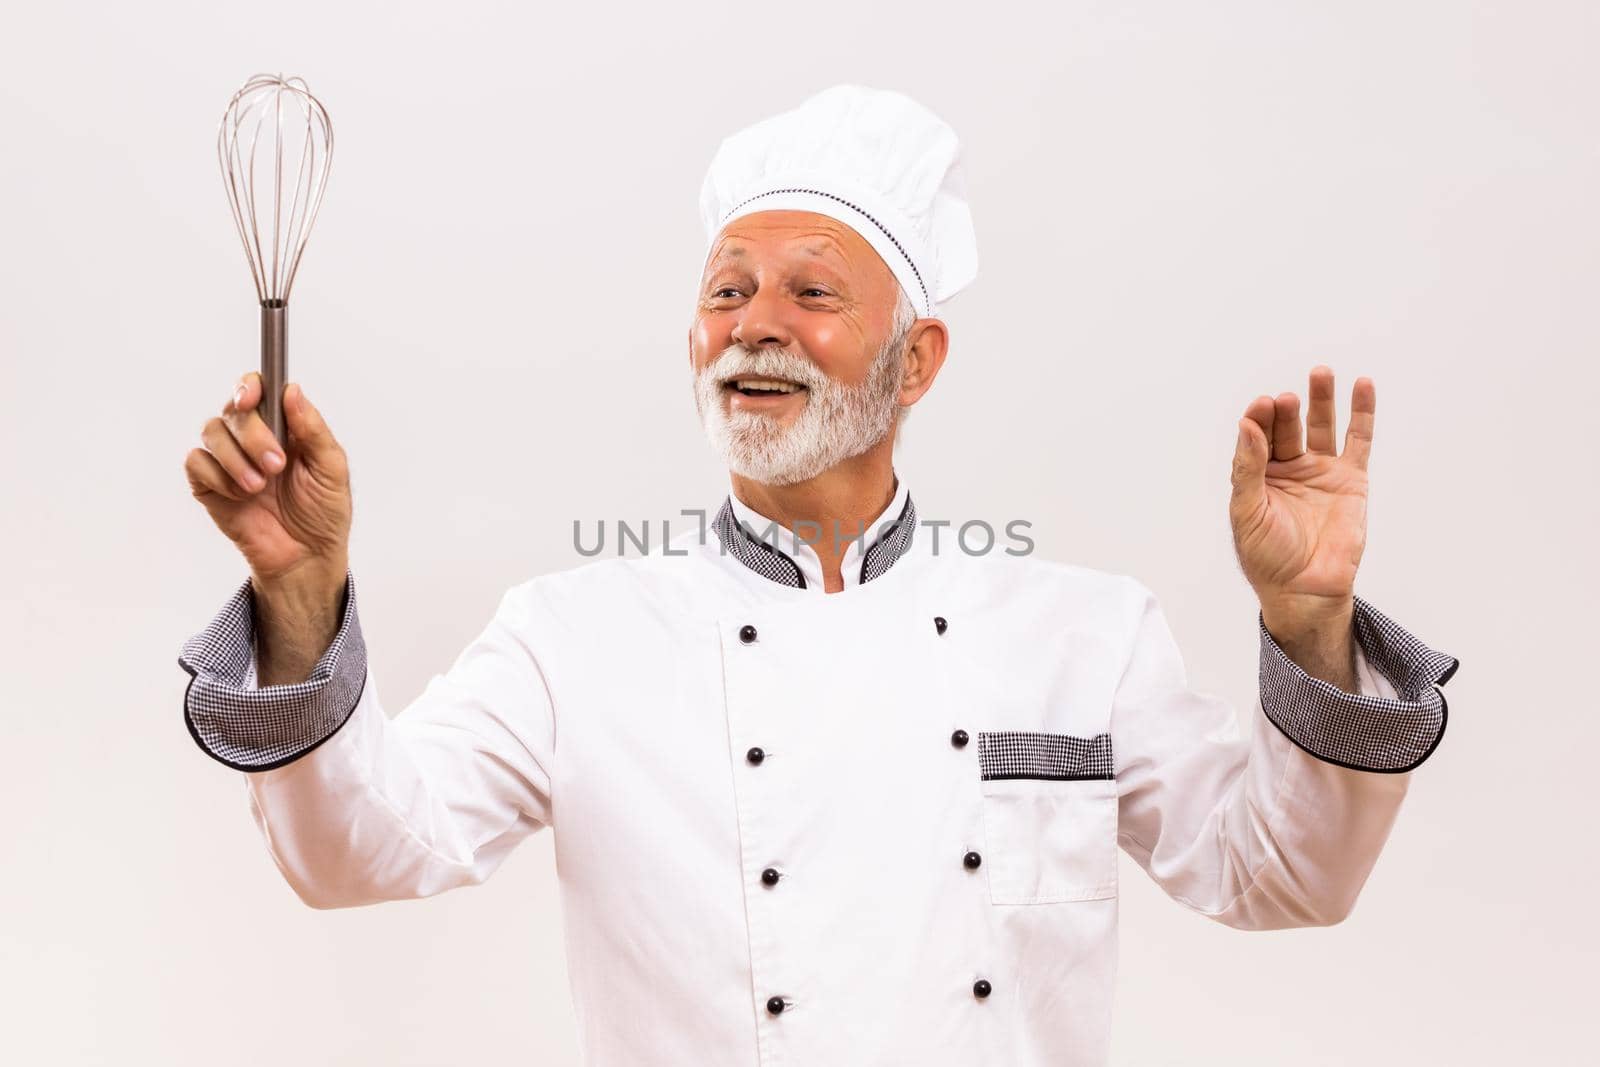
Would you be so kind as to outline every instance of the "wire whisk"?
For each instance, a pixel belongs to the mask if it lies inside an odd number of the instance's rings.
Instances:
[[[308,238],[321,205],[333,148],[333,132],[327,111],[301,78],[263,73],[252,76],[232,97],[219,124],[217,139],[218,158],[236,227],[248,259],[261,311],[263,393],[258,411],[282,444],[286,443],[281,394],[286,380],[286,307]]]

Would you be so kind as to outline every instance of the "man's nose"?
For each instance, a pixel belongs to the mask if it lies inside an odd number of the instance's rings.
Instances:
[[[773,292],[763,287],[757,291],[744,307],[732,332],[732,339],[750,349],[761,347],[787,347],[793,342],[793,335],[785,321],[786,302],[779,293]]]

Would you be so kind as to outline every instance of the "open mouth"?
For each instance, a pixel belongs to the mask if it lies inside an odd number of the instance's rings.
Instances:
[[[751,376],[726,380],[722,384],[722,388],[749,398],[778,398],[788,395],[807,392],[806,387],[796,383],[781,379]]]

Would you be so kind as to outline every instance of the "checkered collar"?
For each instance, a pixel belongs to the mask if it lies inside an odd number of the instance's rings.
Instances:
[[[819,563],[814,551],[795,536],[795,532],[781,527],[740,503],[737,508],[731,495],[726,498],[711,524],[725,552],[753,572],[781,585],[822,592]],[[871,581],[889,570],[910,547],[917,522],[916,511],[908,492],[902,486],[890,508],[867,528],[865,535],[847,549],[842,569],[847,587]],[[903,501],[896,514],[894,505],[902,497]]]

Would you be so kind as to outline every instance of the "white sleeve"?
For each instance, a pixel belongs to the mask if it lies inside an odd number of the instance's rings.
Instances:
[[[1243,732],[1234,709],[1223,700],[1189,688],[1181,656],[1156,598],[1140,585],[1142,601],[1134,645],[1115,696],[1112,731],[1119,800],[1119,840],[1127,853],[1175,900],[1226,925],[1249,930],[1333,924],[1347,917],[1390,832],[1414,769],[1436,748],[1445,727],[1446,705],[1440,688],[1458,666],[1456,659],[1424,645],[1358,597],[1354,625],[1359,693],[1349,693],[1305,673],[1284,654],[1259,620],[1262,672],[1250,730]]]
[[[526,586],[508,591],[485,630],[464,650],[447,673],[433,677],[421,695],[390,720],[369,670],[356,608],[353,576],[347,576],[343,617],[337,635],[304,683],[254,688],[254,612],[248,581],[208,626],[185,644],[179,662],[192,676],[184,701],[185,723],[202,751],[245,774],[250,810],[280,871],[303,901],[321,909],[427,896],[487,879],[522,838],[551,823],[550,772],[555,730],[553,706],[542,673],[525,639],[531,592]]]

